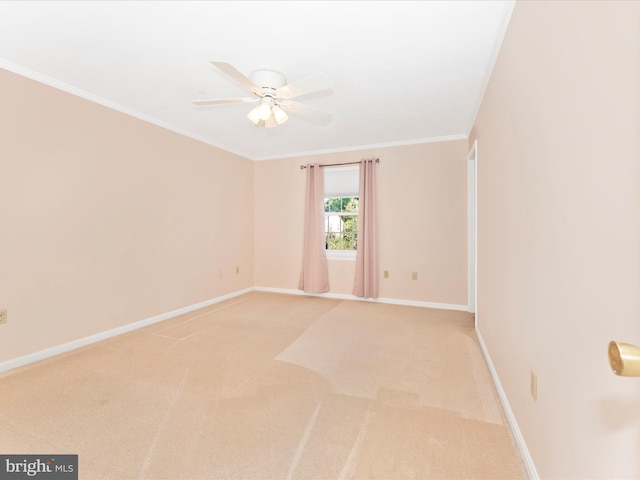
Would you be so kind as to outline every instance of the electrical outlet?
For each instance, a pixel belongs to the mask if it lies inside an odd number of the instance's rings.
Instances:
[[[0,324],[8,323],[7,322],[7,310],[5,309],[0,309]]]
[[[412,280],[417,280],[418,278],[418,273],[416,272],[412,272],[412,277],[411,275]]]
[[[531,370],[530,373],[530,389],[531,395],[534,401],[537,401],[537,376],[533,370]]]
[[[389,272],[388,270],[384,270],[383,276],[385,279],[389,278]]]

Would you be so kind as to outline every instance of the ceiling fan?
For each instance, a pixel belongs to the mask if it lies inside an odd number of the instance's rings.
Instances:
[[[286,122],[288,118],[286,111],[296,114],[313,118],[320,123],[327,123],[332,118],[330,113],[291,100],[290,99],[332,88],[333,83],[325,74],[318,74],[287,84],[285,76],[279,72],[270,70],[259,70],[247,77],[230,64],[225,62],[212,61],[211,63],[238,83],[248,89],[255,96],[246,98],[235,98],[200,100],[192,101],[194,105],[203,106],[234,103],[259,103],[246,116],[258,127],[264,127],[271,128]]]

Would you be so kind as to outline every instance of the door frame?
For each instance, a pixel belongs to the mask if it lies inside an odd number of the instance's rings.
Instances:
[[[467,207],[468,259],[468,311],[477,315],[477,138],[468,153],[467,158]]]

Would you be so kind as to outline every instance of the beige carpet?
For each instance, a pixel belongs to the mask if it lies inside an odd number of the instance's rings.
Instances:
[[[78,453],[80,479],[522,479],[526,477],[474,334],[471,315],[461,312],[255,292],[0,376],[0,454]]]

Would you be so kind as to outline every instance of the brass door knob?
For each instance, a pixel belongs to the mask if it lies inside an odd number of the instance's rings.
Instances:
[[[623,376],[640,376],[640,348],[630,344],[612,341],[609,344],[608,352],[609,362],[612,370],[616,375]]]

